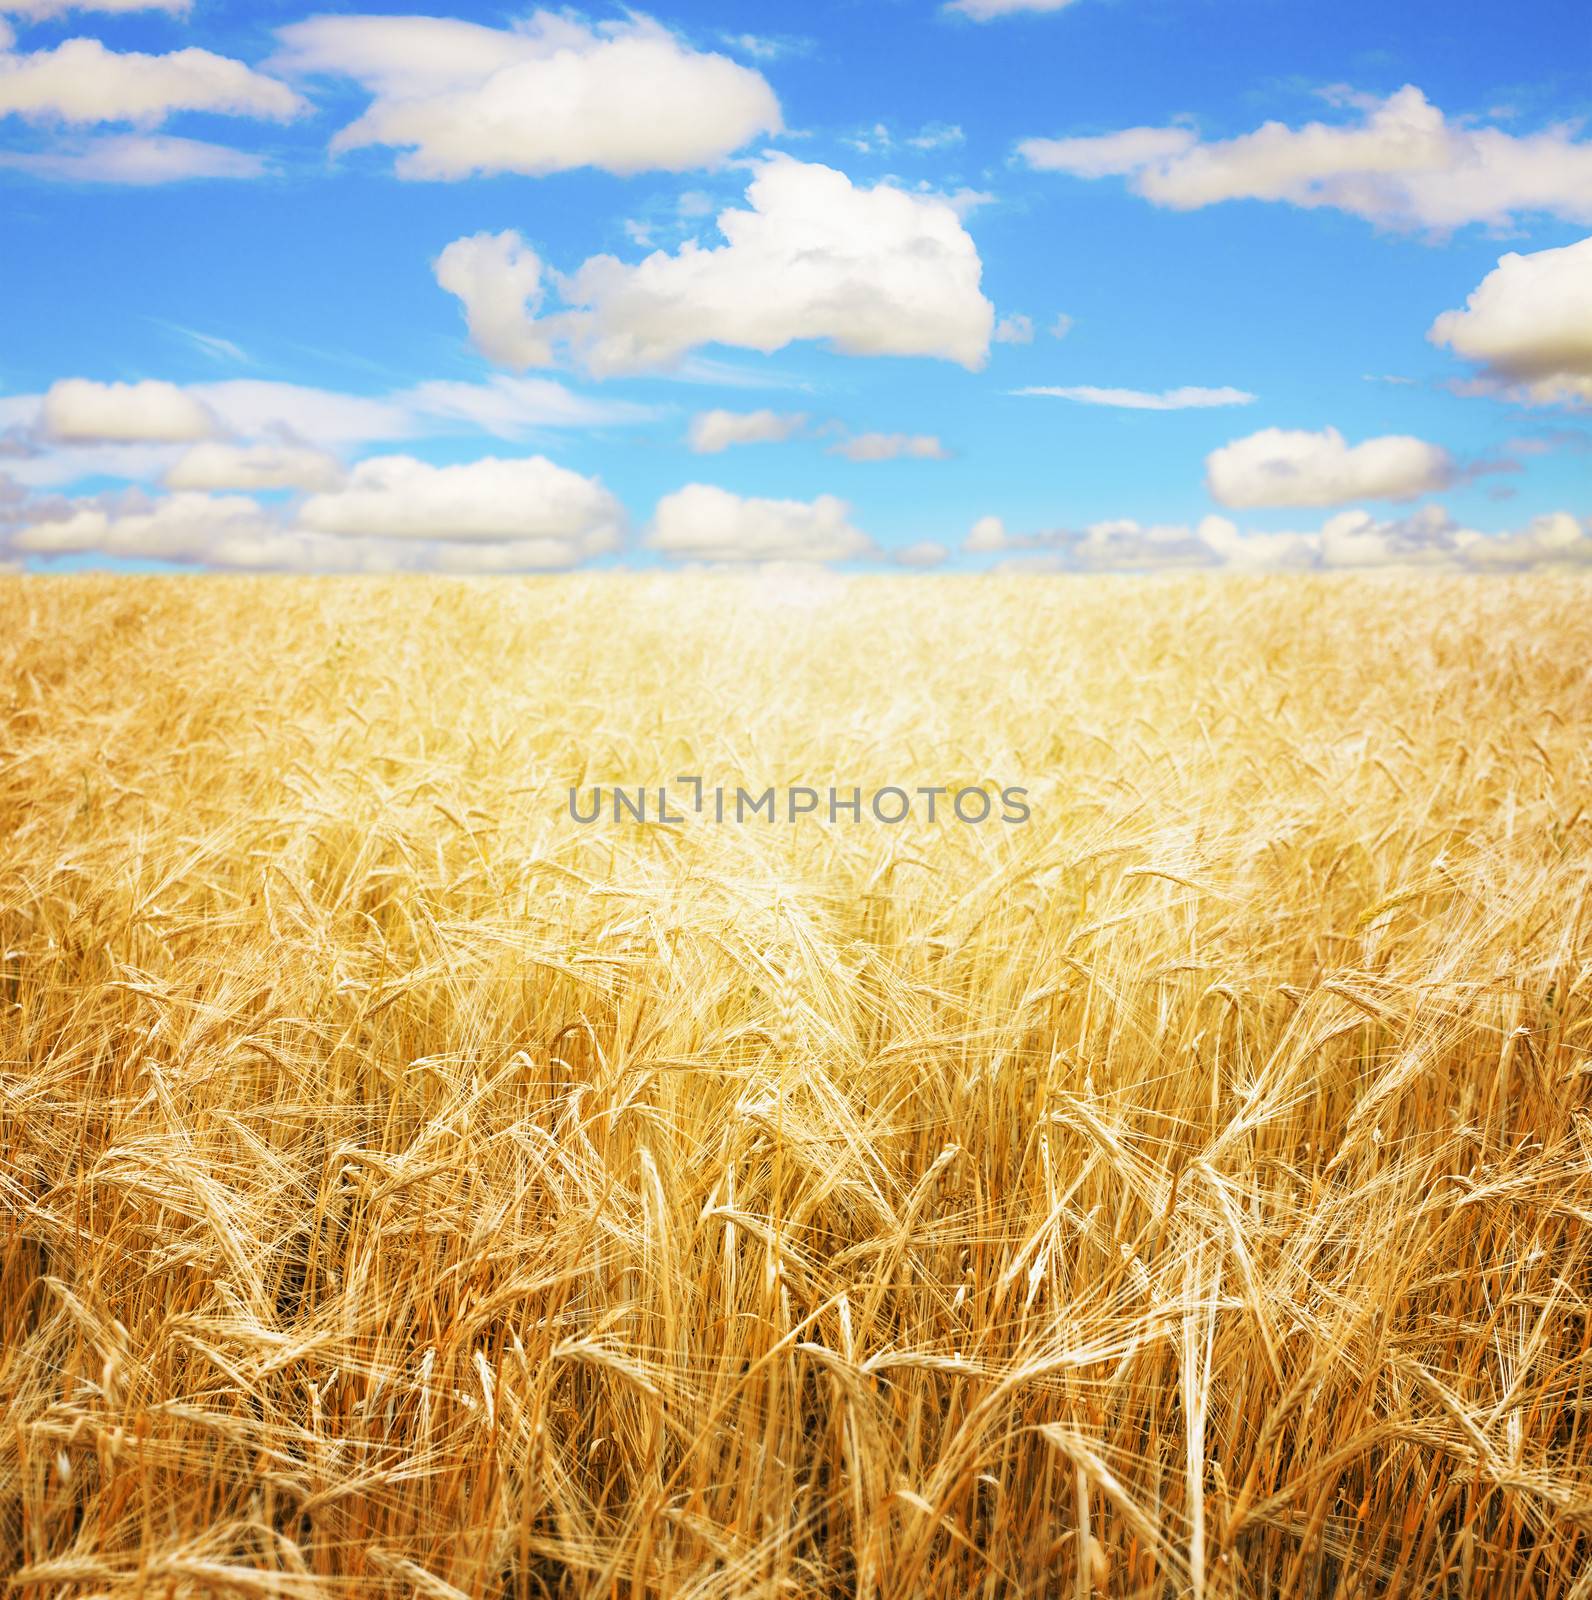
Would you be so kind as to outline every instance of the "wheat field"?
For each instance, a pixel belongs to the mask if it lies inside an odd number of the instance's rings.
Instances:
[[[472,581],[73,577],[4,579],[0,610],[0,1563],[10,1597],[457,1597],[1592,1596],[1592,769],[1592,581],[1423,574],[1292,578],[861,578],[803,585],[716,575]],[[664,783],[683,773],[729,783],[1028,787],[1029,821],[573,822],[568,789]]]

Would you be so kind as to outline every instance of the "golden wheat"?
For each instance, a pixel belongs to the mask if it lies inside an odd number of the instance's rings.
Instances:
[[[1592,848],[1592,582],[1572,577],[1479,580],[1431,575],[1257,580],[857,579],[795,591],[735,578],[333,582],[79,578],[0,580],[0,1564],[15,1597],[994,1596],[1592,1595]],[[575,824],[568,788],[671,783],[682,773],[733,784],[1028,786],[1029,822]]]

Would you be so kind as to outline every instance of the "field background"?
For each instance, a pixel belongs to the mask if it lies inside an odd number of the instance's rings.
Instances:
[[[0,1562],[11,1596],[509,1596],[1592,1595],[1592,849],[1592,581],[1409,574],[1390,577],[848,580],[793,588],[740,578],[606,577],[498,582],[29,578],[0,581]],[[663,782],[687,772],[734,784],[1027,784],[1029,825],[574,826],[564,810],[570,784]]]

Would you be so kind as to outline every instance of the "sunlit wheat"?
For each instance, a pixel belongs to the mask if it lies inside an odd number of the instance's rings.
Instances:
[[[735,578],[363,583],[99,578],[2,580],[0,616],[0,1570],[24,1597],[934,1596],[1592,1595],[1592,760],[1592,586],[1576,577],[1264,580],[852,580],[801,591]],[[1027,784],[1029,823],[576,825],[564,806],[571,785],[658,784],[690,772],[715,783]]]

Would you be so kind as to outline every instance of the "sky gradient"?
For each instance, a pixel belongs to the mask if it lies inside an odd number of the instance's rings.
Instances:
[[[763,563],[922,570],[1356,567],[1408,562],[1502,570],[1592,560],[1592,13],[1581,0],[1300,6],[1293,0],[817,0],[800,10],[689,0],[658,10],[313,12],[282,4],[78,8],[30,0],[0,7],[0,305],[0,565],[486,572]]]

